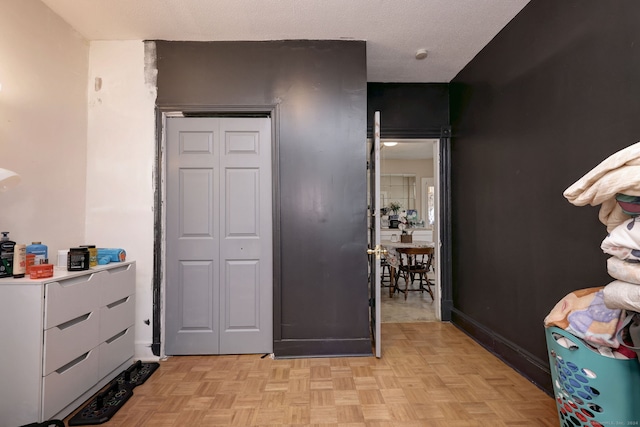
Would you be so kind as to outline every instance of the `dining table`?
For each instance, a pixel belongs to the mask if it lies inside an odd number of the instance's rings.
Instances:
[[[422,241],[414,240],[411,242],[406,242],[386,240],[381,240],[380,244],[382,248],[387,250],[385,257],[387,263],[388,263],[390,271],[390,285],[389,296],[392,297],[396,286],[396,270],[400,265],[400,255],[397,251],[398,248],[418,248],[435,247],[434,242],[430,241]]]

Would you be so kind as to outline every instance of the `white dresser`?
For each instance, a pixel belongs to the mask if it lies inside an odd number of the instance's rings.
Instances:
[[[134,351],[135,293],[135,262],[124,262],[95,267],[89,270],[72,272],[56,268],[53,277],[38,280],[5,278],[0,281],[0,427],[11,427],[65,417],[132,363]]]

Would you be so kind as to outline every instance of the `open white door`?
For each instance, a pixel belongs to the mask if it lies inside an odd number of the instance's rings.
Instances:
[[[370,231],[369,240],[369,248],[367,252],[369,255],[369,269],[370,273],[369,277],[370,291],[370,314],[372,334],[375,345],[375,354],[379,359],[381,355],[381,259],[382,249],[380,245],[380,196],[379,192],[380,184],[380,112],[376,111],[374,115],[374,135],[368,160],[369,175],[369,192],[370,196],[369,207],[369,227]]]

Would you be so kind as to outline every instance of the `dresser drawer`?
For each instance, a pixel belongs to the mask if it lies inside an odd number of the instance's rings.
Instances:
[[[134,356],[134,337],[135,335],[133,327],[129,327],[102,343],[99,348],[99,377],[102,378]]]
[[[79,357],[75,360],[44,377],[43,382],[43,419],[48,420],[96,384],[98,380],[99,352],[98,347]]]
[[[99,306],[100,284],[100,274],[92,273],[76,277],[46,284],[45,293],[45,330],[76,318],[84,314],[91,312]]]
[[[107,271],[102,272],[104,283],[101,287],[100,300],[100,306],[104,306],[112,303],[130,295],[135,294],[135,273],[136,271],[135,264],[129,264],[105,270]]]
[[[102,341],[99,337],[100,322],[99,317],[99,313],[97,310],[93,312],[85,314],[60,325],[44,331],[43,377],[47,375],[95,347]]]
[[[100,308],[100,327],[99,342],[103,342],[112,337],[119,332],[133,325],[135,321],[135,295],[131,295],[122,299]]]

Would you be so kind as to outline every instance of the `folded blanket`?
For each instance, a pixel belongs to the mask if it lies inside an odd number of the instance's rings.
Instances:
[[[603,201],[601,205],[598,215],[600,222],[606,225],[607,232],[609,232],[630,218],[630,216],[624,212],[620,205],[616,201],[614,198]]]
[[[607,259],[607,270],[609,275],[615,279],[634,284],[640,284],[640,263],[632,262],[628,262],[613,256]]]
[[[601,242],[601,249],[606,253],[626,261],[640,262],[640,217],[634,217],[624,222],[613,229],[605,239]]]
[[[590,343],[597,346],[602,345],[618,349],[619,343],[615,336],[617,327],[622,311],[621,309],[607,307],[604,302],[603,295],[603,287],[598,287],[578,290],[568,294],[558,302],[544,320],[544,326],[557,326]]]
[[[616,201],[620,206],[623,212],[628,215],[635,217],[640,215],[640,197],[625,195],[627,194],[618,193],[615,197]]]
[[[607,226],[609,232],[629,217],[616,202],[615,197],[618,192],[631,196],[640,196],[640,142],[616,152],[603,161],[564,191],[564,196],[573,204],[577,206],[584,206],[588,204],[593,206],[602,205],[599,214],[600,221]]]
[[[636,312],[640,312],[640,285],[630,283],[617,280],[605,285],[603,292],[604,301],[607,307],[614,309],[623,309]]]

